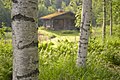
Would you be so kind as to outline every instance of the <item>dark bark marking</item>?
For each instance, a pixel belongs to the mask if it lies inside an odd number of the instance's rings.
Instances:
[[[79,64],[83,64],[83,62],[79,62]]]
[[[91,21],[88,21],[88,23],[91,23]]]
[[[90,29],[91,28],[88,28],[88,32]]]
[[[81,52],[79,49],[78,53],[80,54]]]
[[[80,40],[88,40],[86,38],[82,38],[81,36]]]
[[[36,75],[40,72],[39,71],[37,67],[36,69],[27,74],[20,76],[16,76],[18,80],[24,78],[30,77],[34,75]]]
[[[39,61],[37,60],[38,61],[34,61],[33,64],[38,64]]]
[[[83,63],[86,61],[82,60],[82,64]]]
[[[79,44],[79,47],[81,47],[81,44]]]
[[[86,58],[86,56],[83,56],[83,58]]]
[[[87,47],[84,47],[84,49],[87,49]]]
[[[28,1],[28,2],[34,4],[38,4],[36,2],[32,1]]]
[[[13,29],[12,30],[12,35],[15,35],[15,33]]]
[[[28,7],[24,7],[22,8],[26,8]]]
[[[82,58],[82,56],[79,56],[79,58]]]
[[[85,24],[86,26],[90,26],[90,24]]]
[[[18,15],[14,15],[12,18],[13,21],[17,20],[21,20],[28,21],[35,22],[34,18],[31,18],[21,14],[16,14]]]
[[[21,41],[19,41],[17,47],[18,49],[22,49],[32,47],[36,47],[34,46],[38,47],[38,42],[36,42],[32,41],[32,42],[26,45],[24,45],[20,47],[19,44],[23,42]]]
[[[32,9],[36,9],[36,7],[32,7]]]
[[[88,43],[89,42],[84,43],[80,41],[79,40],[80,44],[83,44],[87,45]]]
[[[81,30],[84,30],[86,32],[88,31],[84,28],[82,27],[81,26]]]
[[[13,3],[18,3],[18,1],[16,0],[12,0]]]
[[[79,62],[79,64],[82,64],[82,62]]]

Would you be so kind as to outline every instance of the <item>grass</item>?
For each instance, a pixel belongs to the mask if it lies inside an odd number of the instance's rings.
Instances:
[[[40,57],[40,76],[39,75],[40,80],[119,80],[120,78],[120,74],[119,69],[120,71],[119,61],[120,57],[115,57],[114,56],[114,54],[119,55],[119,46],[120,42],[114,43],[116,42],[111,42],[114,44],[109,43],[106,45],[99,44],[96,40],[92,39],[91,38],[90,43],[88,50],[89,51],[88,53],[87,64],[86,68],[77,68],[76,65],[77,51],[78,47],[77,43],[68,41],[69,40],[57,41],[60,43],[44,43],[44,47],[42,43],[39,47],[40,53],[39,51]],[[107,51],[106,48],[108,47],[109,47]],[[110,57],[114,57],[114,60],[113,58]],[[111,53],[108,52],[112,51],[111,52]],[[56,45],[58,46],[53,46]],[[114,51],[113,49],[114,46]],[[117,62],[118,64],[115,63]],[[45,45],[46,44],[48,45]]]
[[[39,34],[43,34],[44,37],[46,37],[47,35],[48,41],[53,41],[57,42],[58,40],[62,40],[65,39],[63,40],[67,39],[71,41],[78,41],[79,39],[79,31],[75,30],[64,30],[56,31],[45,29],[44,27],[40,27],[38,31]],[[53,37],[53,38],[52,39],[52,37]]]
[[[38,49],[39,53],[39,59],[40,63],[39,68],[40,72],[39,76],[39,80],[120,80],[120,39],[119,34],[120,36],[120,30],[119,26],[114,26],[113,31],[113,36],[109,36],[109,27],[107,27],[107,32],[106,43],[104,44],[102,44],[101,37],[101,28],[93,28],[93,33],[91,34],[91,38],[89,39],[89,43],[87,59],[87,66],[84,68],[80,68],[76,67],[77,52],[78,48],[79,32],[77,31],[69,31],[64,30],[60,31],[56,31],[48,30],[43,28],[39,28],[39,33],[42,34],[43,34],[43,38],[48,36],[48,40],[45,40],[39,43]],[[0,40],[0,80],[11,80],[12,70],[12,44],[10,38],[11,40],[11,32],[6,34],[6,41],[2,40]],[[76,39],[75,37],[76,35]]]
[[[57,36],[69,36],[67,35],[72,36],[78,36],[79,35],[79,31],[77,30],[58,30],[58,31],[46,29],[44,27],[40,27],[38,31],[39,32],[44,33],[48,35],[53,34]]]
[[[70,39],[71,34],[63,34],[60,30],[57,34],[57,31],[51,31],[44,29],[40,30],[42,33],[42,31],[48,34],[53,34],[57,36],[49,42],[44,42],[43,44],[46,44],[44,50],[41,46],[39,49],[40,49],[39,55],[40,53],[40,64],[41,62],[40,69],[40,77],[39,75],[40,80],[120,80],[120,46],[119,46],[120,44],[119,31],[117,30],[116,33],[113,33],[114,36],[109,36],[109,27],[107,27],[107,32],[106,43],[104,44],[102,44],[101,33],[101,28],[93,28],[94,32],[90,35],[92,35],[89,44],[88,51],[87,64],[86,68],[77,68],[76,66],[76,62],[78,45],[78,41],[79,37],[76,41],[73,40],[75,36],[77,36],[79,36],[79,34],[77,31],[77,35],[76,34],[75,32],[74,36],[72,33],[72,38]],[[118,27],[115,28],[113,28],[113,32],[117,28],[118,30]],[[53,40],[56,39],[57,43]],[[40,44],[43,46],[42,43]],[[66,38],[63,37],[65,36]],[[52,46],[51,44],[52,42]],[[66,40],[67,39],[69,40]]]
[[[0,80],[11,80],[12,74],[12,45],[11,41],[8,41],[0,40]]]
[[[5,37],[7,40],[10,39],[12,39],[12,33],[10,32],[6,32]]]
[[[113,40],[113,38],[117,38],[114,40],[116,40],[120,38],[120,32],[119,34],[120,30],[119,27],[120,29],[120,25],[114,25],[113,28],[113,33],[111,37],[110,34],[110,26],[106,26],[106,41],[114,41]],[[93,34],[92,32],[92,36],[96,38],[98,38],[96,39],[100,41],[98,42],[102,42],[102,28],[100,27],[95,27],[97,28],[93,28],[94,32]],[[108,40],[108,39],[109,39],[110,40]]]

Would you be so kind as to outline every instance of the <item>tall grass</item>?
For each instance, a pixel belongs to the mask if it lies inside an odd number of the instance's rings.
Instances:
[[[11,80],[12,76],[12,46],[10,42],[7,42],[3,40],[0,40],[0,80]]]
[[[54,47],[55,44],[51,42],[52,43],[45,43],[41,44],[39,48],[40,50],[40,76],[40,80],[119,80],[120,78],[120,72],[112,71],[110,66],[118,66],[119,68],[119,61],[120,57],[110,58],[114,56],[114,52],[115,54],[117,49],[118,50],[117,46],[118,47],[120,43],[112,43],[114,44],[109,43],[105,46],[101,44],[99,44],[96,40],[92,39],[91,38],[88,51],[89,51],[87,60],[87,64],[86,68],[77,68],[76,65],[77,47],[77,41],[75,44],[74,42],[70,42],[67,40],[58,42],[61,43],[56,45],[58,46]],[[112,54],[108,52],[112,50],[113,50],[112,47],[116,47]],[[106,48],[109,47],[107,52]],[[115,60],[118,59],[118,61]],[[115,64],[118,63],[117,65]],[[117,53],[116,55],[118,55]],[[42,47],[43,46],[45,47]]]
[[[97,32],[94,36],[93,34],[89,42],[87,60],[87,66],[84,68],[79,68],[76,66],[76,62],[78,46],[78,41],[71,41],[71,39],[70,38],[66,39],[58,39],[57,42],[54,42],[54,40],[52,40],[48,42],[44,41],[46,42],[39,43],[39,48],[38,46],[40,64],[39,67],[40,72],[39,76],[39,80],[120,80],[120,36],[119,38],[120,32],[120,28],[116,27],[117,28],[112,28],[114,29],[113,36],[109,36],[108,31],[107,34],[106,43],[104,44],[101,43],[101,37],[100,39],[101,33],[101,31],[99,27]],[[12,47],[11,42],[4,40],[5,39],[1,37],[0,42],[0,80],[11,80],[12,74]],[[64,34],[67,36],[69,36],[69,30],[67,33],[64,31],[62,31],[61,35]],[[56,38],[58,38],[58,35],[54,33],[51,32],[51,34],[53,34],[57,35]],[[73,34],[72,36],[74,37]],[[49,32],[48,33],[49,35]]]

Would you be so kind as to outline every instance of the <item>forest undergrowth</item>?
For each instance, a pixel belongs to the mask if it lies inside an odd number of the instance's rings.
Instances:
[[[78,41],[74,42],[75,41],[65,40],[58,40],[57,43],[52,42],[47,42],[39,43],[39,47],[38,48],[40,65],[39,66],[39,72],[40,70],[39,79],[42,80],[120,80],[120,33],[120,29],[118,28],[113,29],[116,31],[113,36],[109,37],[109,35],[106,39],[106,40],[105,44],[102,44],[100,38],[93,36],[89,39],[89,43],[87,59],[86,67],[84,68],[79,68],[76,66],[76,62],[78,46]],[[3,35],[0,36],[2,36],[0,42],[0,80],[11,80],[12,74],[12,56],[13,54],[12,49],[12,45],[11,41],[8,40],[8,41],[4,39]]]

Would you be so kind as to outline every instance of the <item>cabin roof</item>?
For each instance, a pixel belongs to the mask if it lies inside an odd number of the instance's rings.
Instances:
[[[75,14],[69,11],[69,12],[60,11],[62,12],[57,12],[50,14],[47,15],[40,18],[41,19],[51,19],[58,16],[70,13],[71,14]]]

